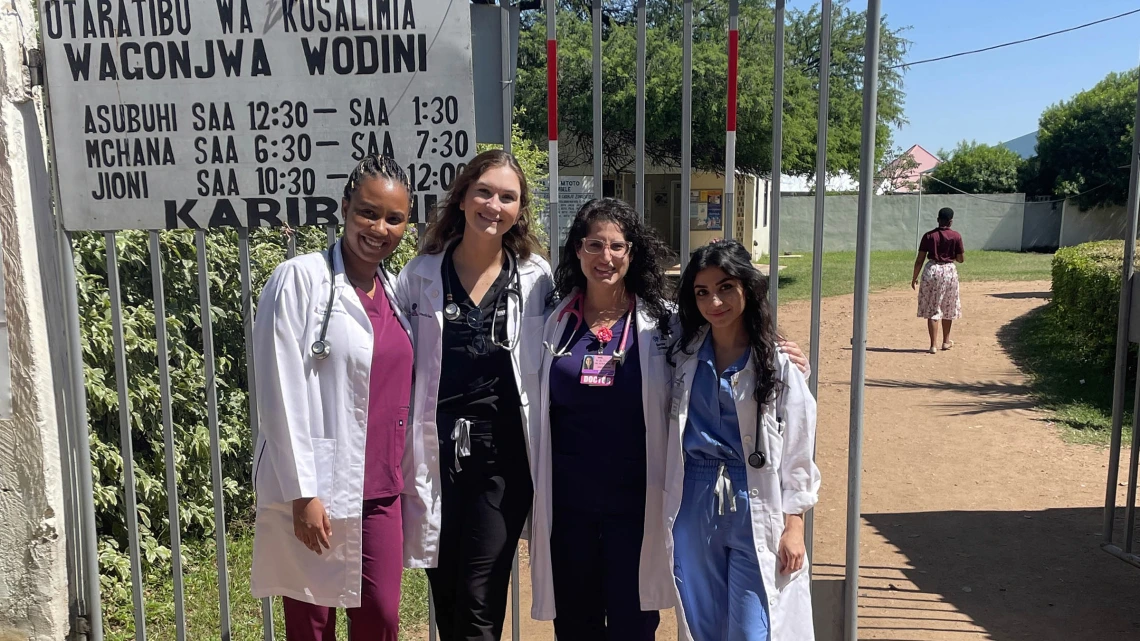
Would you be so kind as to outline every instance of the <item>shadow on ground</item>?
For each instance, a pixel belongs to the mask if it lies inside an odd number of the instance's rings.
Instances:
[[[1025,299],[1052,299],[1052,293],[1047,291],[1042,292],[1020,292],[998,293],[988,294],[994,298],[1010,300]]]
[[[945,604],[967,617],[996,641],[1048,640],[1085,641],[1140,639],[1140,570],[1100,550],[1101,508],[1067,508],[1024,512],[968,511],[863,515],[866,521],[907,558],[911,568],[860,568],[861,582],[861,630],[880,630],[879,638],[897,640],[932,637],[931,633],[962,633]],[[891,616],[881,617],[867,609],[889,607]],[[896,577],[897,587],[883,577]],[[913,587],[897,579],[900,573]],[[941,595],[941,601],[931,600],[930,595]]]

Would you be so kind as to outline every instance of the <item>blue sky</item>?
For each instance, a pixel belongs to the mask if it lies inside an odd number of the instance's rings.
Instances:
[[[1041,110],[1080,91],[1092,87],[1108,73],[1135,67],[1140,59],[1140,13],[1114,21],[1014,47],[913,67],[905,76],[907,125],[894,133],[894,142],[904,148],[917,143],[933,152],[951,148],[962,139],[995,144],[1035,131]],[[883,11],[892,26],[909,26],[905,36],[913,43],[907,59],[918,60],[979,48],[1063,29],[1140,8],[1140,0],[1093,0],[1075,3],[1071,0],[882,0]],[[789,7],[804,8],[813,3],[804,0],[789,0]],[[866,10],[866,0],[852,0],[852,10]]]

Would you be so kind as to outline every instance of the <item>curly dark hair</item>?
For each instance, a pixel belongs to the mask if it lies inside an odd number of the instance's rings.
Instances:
[[[514,156],[500,149],[493,149],[484,152],[473,158],[455,180],[443,204],[435,209],[433,221],[426,232],[420,254],[438,254],[443,252],[454,239],[462,237],[466,224],[465,215],[461,208],[469,187],[487,171],[499,167],[508,167],[517,175],[520,185],[519,213],[516,222],[503,236],[503,245],[510,250],[521,260],[526,260],[532,253],[539,254],[542,246],[531,227],[532,214],[530,194],[527,179],[523,170]]]
[[[566,298],[576,287],[585,292],[587,282],[576,253],[582,241],[596,222],[610,222],[618,226],[631,246],[629,257],[630,264],[624,280],[626,291],[640,298],[650,315],[657,320],[658,329],[664,336],[669,334],[671,313],[666,304],[668,294],[664,266],[673,253],[653,230],[645,225],[631,206],[622,200],[611,198],[590,200],[580,208],[570,227],[555,274],[555,288],[551,298]]]
[[[703,246],[693,254],[679,284],[678,297],[681,337],[670,349],[669,362],[676,366],[676,353],[692,354],[699,346],[691,345],[697,335],[708,322],[698,309],[694,287],[695,279],[702,270],[713,267],[719,268],[728,276],[741,282],[745,299],[743,319],[751,347],[752,357],[757,374],[754,398],[762,407],[776,399],[782,386],[776,370],[777,331],[773,323],[768,301],[769,281],[751,262],[751,255],[745,247],[735,240],[727,240]]]

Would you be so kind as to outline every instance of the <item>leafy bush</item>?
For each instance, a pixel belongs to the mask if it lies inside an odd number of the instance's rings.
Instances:
[[[1052,276],[1053,298],[1061,325],[1071,336],[1073,345],[1079,348],[1082,365],[1112,369],[1114,361],[1118,309],[1121,284],[1124,241],[1102,241],[1064,248],[1057,251],[1053,259]]]
[[[96,513],[104,589],[116,593],[129,589],[123,462],[120,445],[119,411],[104,238],[103,234],[75,234],[75,256]],[[180,523],[183,537],[190,540],[211,536],[215,529],[198,280],[198,265],[193,231],[160,232],[170,369],[170,379]],[[165,458],[148,232],[130,231],[116,234],[133,453],[141,554],[145,566],[170,561]],[[238,233],[231,229],[207,233],[207,256],[214,342],[221,461],[227,521],[250,521],[253,489],[250,480],[253,443],[249,425],[245,336],[241,310]],[[250,262],[254,302],[272,270],[286,255],[286,238],[280,229],[260,229],[250,233]],[[309,228],[296,231],[298,254],[326,248],[326,230]],[[394,272],[415,254],[415,233],[410,230],[390,261]]]

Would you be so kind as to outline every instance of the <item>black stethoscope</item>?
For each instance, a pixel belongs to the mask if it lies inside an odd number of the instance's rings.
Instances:
[[[314,359],[319,360],[323,360],[327,359],[331,351],[331,345],[326,338],[327,331],[332,309],[335,302],[336,287],[335,286],[335,270],[333,260],[333,252],[337,243],[334,243],[328,247],[327,258],[327,264],[329,272],[330,283],[328,303],[324,312],[318,339],[311,345],[311,354]]]
[[[495,347],[512,350],[517,346],[521,332],[522,308],[521,281],[517,258],[512,251],[504,247],[508,264],[508,285],[497,294],[491,317],[491,342]],[[443,275],[445,299],[443,315],[446,320],[452,322],[458,321],[463,315],[461,308],[454,300],[451,292],[449,266],[452,259],[449,251],[445,258],[446,263]],[[517,321],[513,340],[509,335],[505,341],[500,342],[497,333],[497,320],[500,308],[505,316],[510,313],[510,299],[513,295],[516,301]],[[469,326],[473,329],[479,329],[483,320],[481,308],[476,306],[467,312],[466,319]],[[486,350],[485,337],[481,334],[477,334],[473,341],[474,350],[482,355]]]
[[[755,469],[761,469],[766,465],[768,458],[764,448],[761,447],[761,439],[760,439],[763,422],[763,404],[758,403],[755,426],[754,427],[754,449],[747,457],[747,461],[749,466]],[[782,417],[777,416],[777,425],[781,425],[783,421]]]

